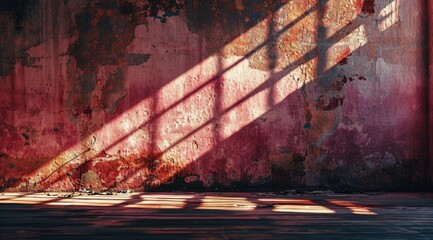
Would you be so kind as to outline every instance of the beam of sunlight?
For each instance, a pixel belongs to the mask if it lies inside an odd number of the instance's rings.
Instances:
[[[144,194],[146,195],[142,195],[141,198],[146,199],[182,199],[182,200],[194,198],[195,195],[193,194]]]
[[[336,212],[330,209],[323,206],[318,205],[314,202],[310,200],[306,199],[295,199],[275,198],[262,198],[258,201],[272,203],[274,204],[272,211],[276,212],[295,213],[308,213],[331,214]]]
[[[298,85],[287,76],[271,84],[271,75],[267,72],[265,73],[259,70],[251,69],[247,71],[244,69],[248,69],[248,61],[244,60],[234,68],[224,74],[223,83],[225,87],[222,90],[221,104],[223,113],[220,118],[221,136],[223,140],[228,138],[253,121],[271,109],[268,103],[268,95],[271,93],[268,87],[278,84],[276,88],[278,92],[275,103],[276,105],[292,93],[297,90]],[[240,57],[228,57],[223,63],[229,65],[238,60]],[[245,77],[247,79],[254,79],[254,81],[244,81]],[[243,78],[235,77],[237,76],[243,76]]]
[[[264,202],[270,202],[280,204],[292,204],[309,205],[313,205],[317,204],[312,201],[307,199],[294,199],[276,198],[261,198],[263,199],[258,199],[259,201]]]
[[[201,201],[200,205],[195,209],[204,210],[214,210],[237,211],[249,211],[254,210],[257,206],[256,204],[250,201],[243,197],[233,197],[213,196],[205,196]]]
[[[19,196],[10,198],[6,198],[4,199],[0,198],[0,204],[40,204],[46,202],[54,200],[52,199],[57,199],[57,197],[51,196],[42,195],[28,194],[30,195]]]
[[[333,204],[347,208],[351,210],[353,214],[360,215],[378,215],[378,214],[372,211],[367,207],[363,206],[361,206],[352,201],[338,200],[326,200],[329,202]]]
[[[64,206],[89,206],[108,207],[113,206],[124,203],[124,200],[101,199],[95,200],[97,199],[85,199],[79,198],[73,197],[75,198],[69,198],[61,199],[57,201],[53,202],[48,202],[47,205]]]
[[[379,21],[377,26],[379,31],[382,32],[386,30],[399,22],[399,12],[400,0],[395,0],[391,2],[379,12]]]
[[[327,57],[324,68],[326,71],[331,69],[339,63],[342,59],[347,57],[360,48],[364,46],[368,43],[368,37],[365,26],[362,24],[355,28],[349,33],[348,33],[337,42],[333,43],[327,50]],[[348,51],[344,51],[347,46],[347,42],[354,43],[349,46],[350,49]],[[340,54],[337,56],[334,54]]]
[[[125,205],[125,207],[130,208],[154,209],[181,209],[185,207],[187,199],[188,200],[194,198],[194,195],[157,195],[151,194],[153,195],[147,195],[141,196],[141,200],[139,202]]]
[[[335,211],[330,209],[323,206],[315,205],[299,205],[291,204],[285,205],[287,204],[282,205],[276,204],[274,207],[272,211],[276,212],[293,213],[301,213],[322,214],[332,214],[336,213]]]
[[[1,193],[0,196],[0,201],[5,200],[16,198],[22,197],[30,194],[28,193],[12,192],[7,192],[5,193]]]
[[[138,194],[118,195],[76,195],[76,193],[53,193],[49,194],[41,193],[15,194],[11,194],[7,193],[0,196],[0,204],[42,204],[49,205],[72,206],[110,206],[119,205],[131,201],[131,197],[132,198]]]
[[[95,206],[108,207],[112,206],[119,205],[126,203],[136,196],[141,195],[138,193],[132,193],[134,194],[122,195],[88,195],[76,196],[69,198],[61,198],[56,201],[47,202],[46,205],[50,205],[71,206]]]
[[[130,146],[131,154],[139,154],[143,152],[149,152],[148,146],[150,142],[156,140],[150,138],[144,139],[145,144],[143,144],[143,137],[149,135],[150,125],[156,121],[160,122],[174,113],[182,113],[189,110],[184,107],[190,106],[202,96],[211,95],[213,90],[211,84],[217,75],[217,70],[212,66],[216,65],[217,60],[216,56],[211,56],[196,65],[162,87],[153,94],[155,98],[147,97],[105,125],[100,129],[93,133],[99,139],[94,146],[98,149],[112,150],[121,146]],[[191,119],[178,119],[173,123],[172,118],[170,121],[171,125],[176,129],[180,128],[183,121],[193,122],[194,116],[182,114],[178,117],[188,117]],[[212,101],[208,99],[203,99],[207,104],[201,113],[205,116],[209,114],[206,110],[213,109]],[[149,105],[152,106],[153,101],[157,101],[157,109],[150,110]],[[134,138],[135,133],[139,133],[144,132],[137,137],[137,141],[130,141],[129,138]],[[161,141],[159,144],[165,145],[170,143]],[[119,138],[119,136],[129,136],[126,138]],[[145,111],[142,109],[149,109]]]

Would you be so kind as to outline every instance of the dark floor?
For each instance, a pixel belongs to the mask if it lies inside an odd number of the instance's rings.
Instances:
[[[348,195],[325,192],[311,192],[304,194],[293,194],[283,195],[263,193],[140,193],[109,195],[52,194],[36,193],[0,193],[0,239],[83,239],[87,238],[98,239],[394,239],[433,239],[433,193],[366,194]]]

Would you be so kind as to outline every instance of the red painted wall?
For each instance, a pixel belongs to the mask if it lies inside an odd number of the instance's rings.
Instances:
[[[133,188],[137,189],[168,188],[240,189],[244,187],[270,187],[297,188],[314,186],[339,189],[386,190],[421,190],[426,188],[427,180],[426,64],[423,26],[425,14],[422,0],[412,1],[408,4],[401,0],[315,1],[153,1],[41,1],[1,6],[0,17],[3,34],[0,39],[1,64],[0,185],[5,190],[68,190],[80,188]]]

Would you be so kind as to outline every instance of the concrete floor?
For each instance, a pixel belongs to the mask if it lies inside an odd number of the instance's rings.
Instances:
[[[140,193],[105,195],[70,194],[20,193],[0,193],[0,239],[127,239],[299,239],[433,239],[433,193],[412,193],[362,194],[350,195],[325,192],[312,192],[304,194],[250,193]]]

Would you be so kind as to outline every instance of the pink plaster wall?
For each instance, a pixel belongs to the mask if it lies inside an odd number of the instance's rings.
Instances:
[[[429,156],[429,184],[430,188],[433,188],[433,147],[432,149],[433,143],[433,95],[430,93],[433,93],[433,35],[433,15],[430,13],[433,13],[433,4],[431,1],[427,1],[428,17],[427,22],[428,20],[428,35],[427,33],[428,39],[428,77],[429,75],[428,84],[428,90],[429,94],[428,103],[428,132],[429,140],[428,144]]]
[[[316,187],[370,190],[423,190],[427,182],[426,61],[425,57],[423,1],[387,0],[326,1],[165,1],[149,3],[144,1],[45,1],[41,0],[19,7],[11,6],[0,12],[0,18],[3,34],[0,40],[1,57],[0,90],[0,186],[7,190],[69,190],[81,187],[91,188],[178,189],[198,188],[211,189],[241,189],[245,187],[289,188]]]

